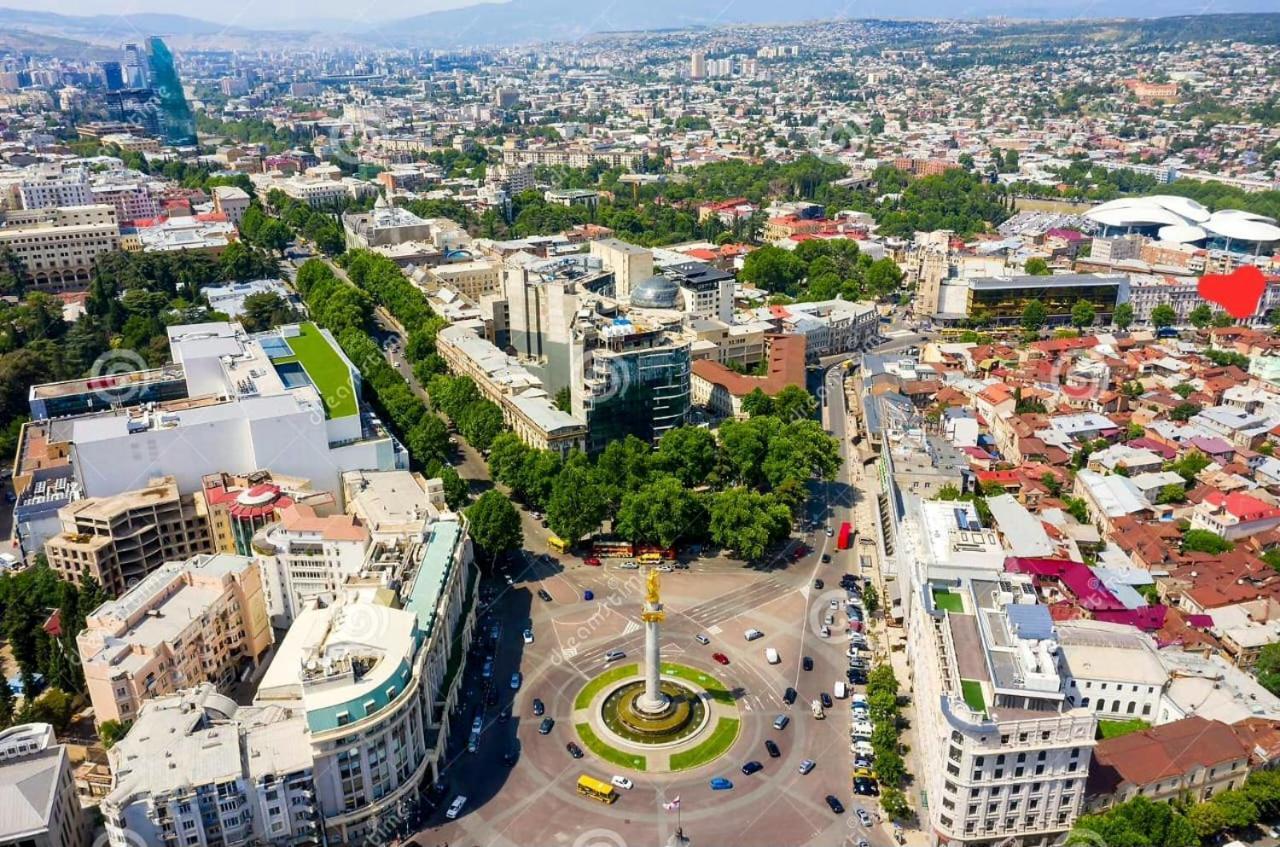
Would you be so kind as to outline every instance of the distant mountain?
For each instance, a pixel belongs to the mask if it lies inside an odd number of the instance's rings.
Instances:
[[[91,43],[118,45],[127,41],[139,41],[147,35],[178,36],[212,36],[226,34],[243,34],[249,30],[182,15],[153,13],[109,15],[75,16],[42,11],[0,8],[0,28],[18,27],[31,31],[73,38]]]

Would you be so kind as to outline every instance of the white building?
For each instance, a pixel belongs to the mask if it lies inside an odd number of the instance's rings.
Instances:
[[[87,172],[82,168],[63,168],[59,166],[40,166],[29,170],[28,175],[20,185],[19,190],[23,209],[34,210],[62,207],[91,205],[95,202],[91,190]]]
[[[294,504],[281,511],[278,521],[268,525],[258,532],[253,539],[253,549],[263,574],[263,583],[268,609],[274,625],[282,628],[290,626],[298,613],[308,601],[318,597],[329,603],[337,596],[348,579],[360,571],[370,542],[370,533],[358,520],[348,515],[319,516],[309,506]]]
[[[1159,705],[1169,676],[1150,637],[1130,625],[1083,620],[1057,623],[1062,671],[1068,682],[1068,702],[1092,709],[1100,720],[1125,720],[1140,719],[1153,724],[1159,716]]]
[[[238,228],[251,202],[248,193],[236,186],[216,186],[212,189],[214,210],[219,213],[226,216],[229,221]]]
[[[52,725],[41,723],[15,725],[0,732],[0,844],[16,847],[84,847],[89,841],[89,819],[82,810],[73,780],[67,748],[57,742]]]

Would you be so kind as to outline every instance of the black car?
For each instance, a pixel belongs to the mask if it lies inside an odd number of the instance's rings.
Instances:
[[[794,704],[798,695],[795,689],[791,687],[787,687],[784,693],[784,702],[789,705]]]
[[[815,579],[813,583],[813,588],[816,590],[820,590],[824,589],[825,584],[822,579]]]
[[[825,692],[820,692],[820,700],[824,709],[828,709],[832,708],[832,700],[830,695]]]
[[[539,728],[539,734],[546,735],[550,733],[554,725],[554,719],[550,717],[546,717],[541,722]]]
[[[502,760],[503,764],[510,767],[515,765],[519,757],[520,749],[518,742],[517,742],[503,754]]]
[[[830,555],[825,553],[821,556],[821,560],[823,564],[830,563],[831,559]]]
[[[843,806],[837,797],[833,795],[826,795],[825,800],[827,804],[835,814],[843,814],[845,810]]]
[[[583,758],[584,754],[581,748],[575,742],[569,742],[566,746],[566,750],[568,751],[572,758],[577,759]]]
[[[852,684],[865,685],[867,681],[867,675],[862,669],[854,668],[849,668],[846,674],[847,678]]]
[[[758,761],[753,760],[744,764],[741,769],[744,775],[750,775],[762,770],[763,770],[763,765]]]
[[[863,796],[879,796],[879,791],[875,781],[864,777],[856,777],[854,780],[854,793]]]
[[[771,758],[777,758],[781,755],[780,750],[775,742],[768,738],[765,742],[765,746],[768,753]]]
[[[812,671],[813,667],[813,661],[811,657],[805,656],[802,660],[802,666],[804,671]]]
[[[534,698],[532,705],[534,716],[543,716],[545,709],[543,702],[540,699]]]
[[[539,589],[537,593],[540,599],[546,602],[551,602],[553,598],[551,596],[548,592],[543,589]]]

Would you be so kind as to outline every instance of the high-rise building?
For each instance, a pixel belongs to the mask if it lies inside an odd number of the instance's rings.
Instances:
[[[702,79],[706,77],[707,73],[706,56],[704,51],[696,50],[691,53],[691,77],[694,79]]]
[[[152,92],[150,104],[154,109],[157,133],[171,146],[191,146],[196,144],[195,119],[183,91],[181,80],[177,72],[171,52],[161,38],[152,36],[147,39],[145,55],[145,82]]]
[[[339,595],[348,579],[361,570],[370,541],[370,533],[357,519],[349,515],[318,516],[312,508],[302,505],[292,505],[280,511],[279,520],[261,529],[253,538],[253,549],[264,577],[270,613],[274,624],[283,627],[290,626],[308,601],[318,597],[330,602]]]
[[[225,690],[245,671],[257,665],[273,641],[259,570],[252,558],[222,554],[204,555],[167,563],[115,600],[105,603],[87,615],[85,630],[77,635],[77,646],[97,724],[110,720],[128,722],[137,718],[142,701],[208,681]]]
[[[0,732],[0,784],[5,787],[3,813],[0,817],[0,844],[18,847],[81,847],[88,844],[91,826],[88,816],[82,811],[73,780],[67,747],[57,743],[53,727],[44,723],[32,723],[14,726]]]
[[[108,91],[117,91],[123,89],[125,85],[122,66],[119,61],[107,61],[99,63],[104,75],[106,87]]]

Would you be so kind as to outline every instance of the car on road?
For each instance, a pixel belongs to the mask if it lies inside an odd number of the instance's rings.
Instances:
[[[583,601],[592,601],[594,598],[594,592],[588,589],[583,591]]]
[[[819,633],[822,638],[829,638],[831,634],[830,626],[824,625],[820,627]]]
[[[763,637],[764,633],[760,630],[755,628],[749,628],[744,633],[744,637],[746,641],[752,641],[757,639]]]
[[[519,690],[522,683],[522,673],[518,671],[511,673],[510,682],[510,688],[513,690]]]
[[[824,580],[820,579],[815,579],[813,582],[813,588],[816,590],[823,590],[825,586]]]
[[[700,644],[704,645],[709,645],[710,641],[706,635],[699,633],[694,636],[695,640]]]
[[[831,558],[830,554],[823,553],[821,557],[821,561],[824,565],[831,562]]]
[[[780,655],[776,649],[771,647],[765,649],[764,654],[766,661],[770,664],[779,664],[781,661]]]
[[[599,567],[602,565],[602,561],[596,557],[587,557],[583,559],[583,564],[594,567]]]
[[[871,816],[867,813],[865,809],[858,808],[856,813],[860,823],[866,827],[870,827],[872,824]]]
[[[540,599],[541,599],[545,602],[551,602],[553,598],[545,589],[538,589],[537,593]]]
[[[471,731],[473,733],[478,733],[482,731],[483,727],[483,715],[477,715],[473,720]]]
[[[825,800],[830,809],[836,814],[843,814],[845,810],[844,807],[837,797],[829,794],[830,795],[826,795]]]
[[[625,658],[626,654],[624,650],[610,650],[604,654],[604,661],[608,663]]]
[[[796,690],[792,687],[787,687],[784,692],[783,699],[785,703],[789,705],[794,704],[798,695]]]
[[[446,819],[453,820],[459,816],[467,801],[466,795],[457,795],[451,803],[446,812]]]
[[[538,511],[533,511],[530,513],[532,518],[539,521],[543,519],[542,513]]]
[[[526,644],[532,644],[535,640],[532,628],[525,628],[522,634],[523,642]]]
[[[634,570],[639,569],[639,565],[633,561],[625,561],[618,567],[621,569],[630,570]]]
[[[750,775],[763,770],[763,765],[759,761],[754,760],[746,762],[742,767],[741,770],[744,775]]]
[[[480,732],[473,732],[469,737],[467,747],[467,753],[477,753],[480,742]]]
[[[835,534],[833,529],[829,524],[825,528],[825,533],[827,537],[831,537]]]
[[[532,707],[534,716],[542,716],[545,711],[545,707],[541,699],[535,698],[532,703]]]
[[[612,776],[610,781],[613,786],[626,790],[632,789],[634,784],[630,779],[619,775]]]
[[[715,777],[710,780],[709,784],[711,789],[716,791],[725,790],[730,790],[733,788],[733,784],[729,779],[722,777]]]
[[[790,717],[784,714],[778,714],[773,722],[773,728],[776,730],[783,730],[790,723]]]
[[[832,700],[830,695],[825,692],[821,692],[819,696],[823,707],[826,708],[832,708]]]
[[[546,735],[550,733],[554,726],[554,719],[550,717],[545,717],[541,722],[539,726],[539,734]]]
[[[722,653],[717,652],[712,654],[712,658],[718,663],[722,665],[726,665],[730,664],[730,661],[726,655]]]
[[[672,566],[663,564],[665,565],[659,565],[656,570],[663,573],[669,573],[673,572],[674,568]]]
[[[781,754],[777,744],[772,739],[766,739],[765,746],[769,756],[772,758],[778,758]]]
[[[802,660],[802,667],[804,671],[812,671],[814,666],[812,658],[808,656],[804,656]]]
[[[494,670],[494,659],[490,657],[485,660],[482,670],[482,677],[487,679],[492,677]]]
[[[800,774],[806,775],[814,769],[816,763],[812,760],[804,759],[800,764],[798,769]]]
[[[575,742],[569,742],[566,746],[566,750],[568,751],[572,758],[577,759],[583,758],[584,754],[581,748]]]

